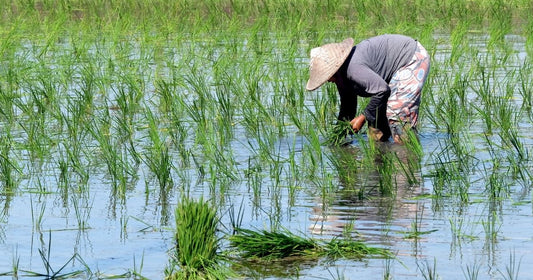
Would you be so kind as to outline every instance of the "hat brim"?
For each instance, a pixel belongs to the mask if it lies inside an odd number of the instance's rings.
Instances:
[[[344,63],[354,45],[354,41],[352,38],[348,38],[339,43],[330,43],[311,50],[311,57],[309,71],[310,77],[306,86],[306,90],[313,91],[322,85],[332,77]]]

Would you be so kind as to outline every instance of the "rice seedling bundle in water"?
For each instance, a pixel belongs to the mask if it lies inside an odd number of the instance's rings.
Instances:
[[[181,270],[175,273],[168,278],[173,279],[207,279],[211,278],[209,275],[217,265],[217,251],[219,248],[219,241],[216,235],[218,220],[215,209],[209,205],[209,203],[200,198],[197,202],[190,198],[183,198],[175,210],[176,232],[175,236],[176,242],[176,251],[175,258]]]

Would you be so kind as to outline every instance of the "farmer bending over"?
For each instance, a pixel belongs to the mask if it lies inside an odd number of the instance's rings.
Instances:
[[[362,41],[355,46],[352,37],[338,43],[328,44],[312,49],[310,55],[310,77],[305,88],[310,91],[315,90],[327,81],[335,83],[340,96],[340,111],[337,119],[344,121],[349,121],[355,133],[361,129],[366,121],[369,126],[369,135],[377,140],[387,141],[391,135],[395,142],[401,143],[406,129],[415,129],[417,125],[421,91],[428,74],[430,66],[430,59],[424,47],[416,40],[403,35],[380,35]],[[361,115],[356,116],[357,102],[357,96],[370,98],[369,102]]]

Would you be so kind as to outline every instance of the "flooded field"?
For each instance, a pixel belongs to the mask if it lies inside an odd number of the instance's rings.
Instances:
[[[236,26],[223,32],[145,33],[124,33],[119,26],[113,36],[101,36],[96,32],[49,30],[35,38],[14,28],[1,33],[2,38],[15,38],[0,45],[0,222],[0,277],[24,279],[31,276],[94,279],[163,279],[171,269],[175,246],[175,210],[182,197],[205,198],[217,208],[222,251],[230,251],[228,239],[235,227],[257,230],[286,229],[294,234],[319,240],[350,237],[370,246],[389,250],[396,258],[294,259],[262,264],[230,265],[241,279],[533,279],[533,257],[532,154],[533,139],[531,38],[490,28],[481,32],[459,24],[449,32],[406,29],[406,33],[419,39],[432,56],[431,74],[422,94],[419,140],[405,145],[372,142],[364,132],[350,138],[350,145],[330,146],[325,141],[338,112],[337,92],[332,84],[314,92],[306,92],[309,50],[318,42],[333,42],[352,35],[357,42],[368,36],[349,31],[308,33],[309,40],[300,33],[268,32],[264,24],[238,35]],[[400,32],[394,26],[384,32]]]

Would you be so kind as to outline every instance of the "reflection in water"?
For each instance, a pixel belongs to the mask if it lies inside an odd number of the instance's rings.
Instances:
[[[333,149],[331,160],[338,174],[340,183],[339,189],[334,193],[329,193],[317,199],[317,206],[313,207],[310,228],[311,233],[332,236],[357,234],[363,236],[366,240],[383,242],[384,238],[389,240],[388,234],[383,235],[383,231],[390,232],[409,233],[420,230],[423,211],[423,205],[418,203],[414,198],[422,194],[420,163],[420,153],[412,152],[409,145],[399,145],[391,143],[370,143],[369,147],[350,146]]]

